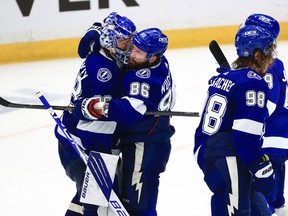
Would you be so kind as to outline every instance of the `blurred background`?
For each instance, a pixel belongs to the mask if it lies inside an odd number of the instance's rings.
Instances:
[[[212,39],[216,40],[221,44],[229,44],[233,43],[235,34],[239,26],[245,19],[249,15],[253,13],[265,13],[273,17],[279,21],[281,25],[281,31],[279,40],[288,40],[288,5],[287,0],[275,0],[271,1],[255,0],[243,0],[239,1],[229,0],[220,0],[216,1],[210,0],[205,1],[193,0],[182,0],[178,1],[170,0],[62,0],[45,1],[27,0],[18,0],[14,1],[6,0],[0,0],[0,64],[6,63],[30,61],[60,58],[77,57],[77,46],[80,38],[95,21],[101,21],[110,13],[114,11],[126,16],[134,21],[139,31],[140,30],[151,27],[157,27],[165,31],[169,38],[169,49],[178,48],[183,48],[199,46],[207,46]]]

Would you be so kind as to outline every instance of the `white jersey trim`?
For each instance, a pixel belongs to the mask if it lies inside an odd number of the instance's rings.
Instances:
[[[134,165],[134,170],[132,176],[132,186],[136,185],[136,189],[134,190],[138,191],[138,198],[137,200],[139,204],[140,200],[142,191],[143,183],[144,182],[141,182],[142,171],[141,170],[142,165],[143,161],[144,151],[144,142],[136,142],[135,145],[135,153],[134,158],[135,156]]]
[[[229,198],[230,204],[227,204],[227,209],[229,213],[229,215],[233,215],[235,209],[239,209],[239,183],[238,185],[239,180],[238,171],[237,160],[235,156],[228,156],[230,157],[226,157],[226,161],[229,172],[230,179],[231,183],[231,191],[229,194]]]
[[[144,115],[144,114],[147,110],[147,108],[143,101],[138,99],[125,96],[126,97],[121,98],[124,99],[128,100],[132,107],[138,112],[143,115]]]
[[[269,100],[267,101],[267,105],[266,105],[268,110],[269,116],[274,112],[276,108],[276,104]]]
[[[288,149],[288,138],[280,137],[263,137],[263,144],[262,148],[275,148],[284,149]]]
[[[77,129],[79,129],[84,131],[88,131],[94,133],[111,134],[113,134],[116,128],[117,123],[113,121],[91,121],[89,122],[81,120],[78,122]]]
[[[263,124],[253,120],[249,119],[237,119],[239,120],[234,120],[233,126],[232,128],[233,130],[237,130],[243,132],[256,135],[261,135],[263,130]]]

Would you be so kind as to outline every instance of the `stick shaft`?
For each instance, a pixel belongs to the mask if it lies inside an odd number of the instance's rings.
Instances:
[[[197,112],[191,112],[173,111],[146,111],[145,115],[150,115],[169,116],[174,116],[199,117],[199,113]],[[15,103],[8,101],[1,97],[0,98],[0,104],[3,106],[13,108],[18,108],[37,109],[48,109],[43,105],[33,104],[29,104]],[[65,106],[51,105],[51,108],[54,110],[62,110],[71,111],[75,108],[71,106]]]
[[[216,42],[218,41],[212,40],[209,45],[209,49],[212,54],[221,68],[222,67],[230,68],[230,65],[221,49],[218,43]]]

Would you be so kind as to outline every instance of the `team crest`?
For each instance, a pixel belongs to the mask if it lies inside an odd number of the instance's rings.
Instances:
[[[109,69],[105,68],[100,68],[97,73],[97,79],[102,82],[106,82],[110,80],[112,78],[112,74]]]
[[[247,74],[248,78],[254,78],[259,80],[263,79],[262,78],[260,75],[253,71],[249,71]]]
[[[136,72],[136,75],[140,78],[145,78],[143,79],[148,78],[149,78],[151,74],[151,73],[150,69],[146,68],[139,70]]]

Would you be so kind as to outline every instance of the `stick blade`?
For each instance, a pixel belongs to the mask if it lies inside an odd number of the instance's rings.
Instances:
[[[217,62],[220,66],[221,67],[225,67],[230,68],[230,66],[228,62],[219,45],[217,42],[218,41],[212,40],[209,45],[209,49],[212,54],[216,60]]]
[[[9,105],[10,103],[6,100],[4,98],[0,97],[0,103],[2,106],[9,107]]]

